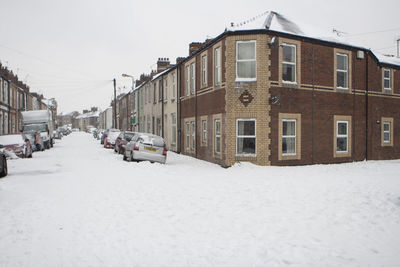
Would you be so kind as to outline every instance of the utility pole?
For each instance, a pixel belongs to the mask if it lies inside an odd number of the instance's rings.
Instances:
[[[116,117],[117,119],[116,112],[116,80],[114,77],[113,81],[114,87],[114,109],[113,107],[114,111],[114,123],[113,128],[116,128],[117,126],[117,121]]]

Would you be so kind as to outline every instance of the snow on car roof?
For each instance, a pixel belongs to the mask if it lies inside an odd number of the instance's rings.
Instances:
[[[24,143],[24,139],[22,135],[20,134],[14,134],[12,135],[4,135],[0,136],[0,144],[3,145],[7,145],[20,144]]]

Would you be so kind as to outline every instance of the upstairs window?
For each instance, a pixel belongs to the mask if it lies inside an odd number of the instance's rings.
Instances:
[[[196,85],[195,68],[196,70],[195,66],[195,63],[192,63],[191,66],[191,92],[194,96],[195,93]]]
[[[203,86],[207,85],[207,57],[208,56],[204,55],[202,57],[202,84]]]
[[[190,65],[186,66],[185,78],[186,84],[186,96],[189,96],[190,94],[190,66],[188,66]]]
[[[256,80],[256,41],[241,41],[236,43],[236,80],[243,81],[251,81]]]
[[[336,71],[337,81],[337,85],[336,83],[337,88],[346,89],[348,89],[348,55],[339,53],[336,54],[337,62],[337,67]]]
[[[214,59],[215,69],[214,74],[215,72],[215,85],[218,86],[221,84],[221,49],[220,47],[219,47],[215,49]]]
[[[391,73],[390,69],[384,69],[384,82],[383,80],[384,86],[384,90],[391,90]]]
[[[296,83],[296,45],[286,44],[282,44],[282,80],[283,82],[292,83]]]

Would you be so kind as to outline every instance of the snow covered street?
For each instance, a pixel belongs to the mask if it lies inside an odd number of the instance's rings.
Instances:
[[[54,148],[48,151],[34,153],[33,159],[8,160],[9,175],[0,180],[0,266],[288,266],[400,266],[400,160],[363,162],[344,164],[289,167],[261,167],[248,164],[238,164],[228,169],[168,151],[167,164],[126,162],[112,151],[105,149],[88,133],[73,133],[54,144]]]

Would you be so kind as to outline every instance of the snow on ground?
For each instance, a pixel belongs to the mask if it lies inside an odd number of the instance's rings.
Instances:
[[[0,180],[0,266],[374,266],[400,266],[400,161],[375,161],[344,164],[289,167],[261,167],[243,163],[226,169],[213,164],[168,152],[167,165],[125,162],[111,150],[103,149],[99,142],[86,133],[74,133],[57,142],[53,150],[34,153],[33,159],[9,160],[9,176]]]

